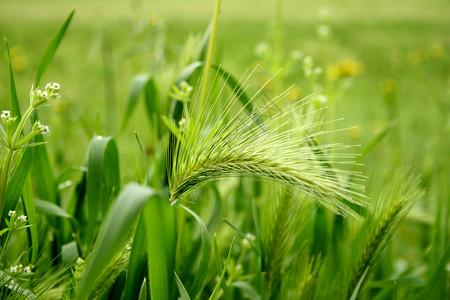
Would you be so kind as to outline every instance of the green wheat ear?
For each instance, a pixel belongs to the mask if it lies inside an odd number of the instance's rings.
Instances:
[[[422,197],[425,191],[418,188],[420,181],[418,177],[411,175],[405,171],[392,171],[383,177],[379,176],[374,176],[373,180],[374,184],[372,188],[372,204],[369,211],[369,215],[358,234],[354,243],[354,261],[353,268],[348,279],[348,297],[358,294],[357,286],[359,282],[363,283],[364,279],[368,277],[363,274],[368,272],[397,231],[400,223],[408,213],[416,201]]]
[[[308,98],[289,104],[287,108],[279,109],[285,93],[266,104],[250,116],[245,114],[245,107],[232,115],[233,102],[237,102],[235,94],[231,95],[222,108],[218,109],[222,93],[217,97],[206,102],[209,107],[196,118],[188,113],[186,109],[177,134],[178,138],[174,155],[170,182],[171,200],[178,200],[191,191],[211,181],[226,177],[241,176],[254,176],[272,181],[301,192],[310,199],[343,215],[353,214],[347,203],[364,205],[365,201],[361,193],[363,186],[353,183],[342,184],[338,179],[351,175],[362,181],[361,175],[340,169],[332,168],[331,164],[351,164],[354,156],[345,154],[341,151],[349,147],[339,144],[311,145],[311,139],[316,140],[326,133],[323,129],[325,122],[319,120],[320,113],[309,106]],[[195,103],[198,96],[194,96],[192,108],[195,114]],[[257,94],[250,100],[255,105]],[[215,115],[213,111],[222,112]]]

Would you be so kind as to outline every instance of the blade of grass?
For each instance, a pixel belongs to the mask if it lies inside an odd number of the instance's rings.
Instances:
[[[434,270],[432,275],[423,291],[419,295],[416,299],[445,299],[445,295],[449,296],[448,295],[448,272],[445,268],[450,260],[450,246],[447,247],[439,262]]]
[[[9,73],[9,88],[10,98],[11,116],[13,117],[17,116],[17,119],[16,119],[14,128],[16,128],[20,121],[21,117],[20,107],[19,105],[17,93],[16,91],[14,75],[13,70],[11,59],[11,58],[9,45],[5,37],[5,41],[7,52],[8,57]]]
[[[206,277],[208,273],[208,269],[210,261],[211,255],[211,239],[210,235],[206,226],[200,217],[192,211],[186,207],[180,204],[179,206],[189,213],[192,217],[193,216],[199,225],[201,230],[202,248],[202,253],[201,260],[195,275],[194,281],[190,289],[190,294],[193,298],[197,298],[201,291]]]
[[[175,271],[174,274],[176,281],[178,289],[179,289],[180,295],[181,300],[189,300],[191,299],[182,282],[176,273]]]
[[[22,156],[11,177],[8,183],[6,192],[5,203],[2,219],[3,220],[7,217],[9,210],[14,210],[16,206],[25,185],[26,181],[25,179],[27,178],[32,164],[33,158],[33,148],[26,148],[23,152]]]
[[[383,130],[374,137],[369,144],[362,149],[361,155],[357,157],[357,162],[361,162],[376,146],[377,145],[382,141],[397,124],[398,123],[396,120],[392,121],[391,121],[389,125]]]
[[[157,202],[155,201],[148,201],[156,198],[161,201],[161,199],[154,190],[141,186],[135,183],[130,183],[126,185],[118,196],[114,204],[111,208],[101,227],[98,240],[94,249],[91,255],[86,262],[87,265],[85,273],[79,284],[75,299],[82,300],[86,299],[98,278],[117,252],[125,243],[134,223],[146,202]]]
[[[143,281],[147,273],[146,248],[145,222],[143,216],[140,216],[134,237],[127,272],[127,276],[125,286],[125,293],[126,299],[138,299]]]
[[[256,291],[253,286],[251,286],[248,282],[244,281],[236,281],[231,284],[231,285],[243,291],[244,293],[249,299],[254,300],[260,300],[261,298]]]
[[[145,172],[145,180],[146,185],[150,187],[151,182],[150,181],[150,173],[148,165],[148,163],[145,150],[143,144],[136,131],[135,130],[134,134],[139,147],[141,157]]]
[[[24,205],[26,215],[28,219],[28,223],[30,226],[28,230],[31,248],[30,257],[30,261],[33,265],[35,263],[38,257],[39,251],[39,243],[37,225],[36,214],[36,210],[34,198],[33,193],[31,180],[29,176],[27,176],[25,181],[25,185],[22,191],[22,197]]]
[[[129,92],[127,105],[126,108],[123,121],[122,122],[121,131],[122,133],[128,123],[135,109],[139,99],[139,97],[150,78],[150,76],[146,74],[138,74],[133,78]]]
[[[92,240],[97,220],[99,215],[104,216],[109,207],[111,197],[115,195],[119,190],[120,183],[119,162],[117,145],[114,139],[110,137],[104,137],[96,136],[91,141],[89,147],[87,165],[88,169],[87,176],[87,193],[88,219],[86,231],[86,240],[89,244]]]
[[[152,299],[169,299],[171,296],[171,292],[173,281],[173,273],[175,260],[176,238],[176,222],[175,209],[171,206],[169,201],[160,197],[153,197],[148,203],[144,209],[144,213],[146,226],[148,265],[150,284],[150,293]]]
[[[64,22],[57,31],[48,45],[41,60],[37,73],[35,83],[35,87],[38,87],[45,72],[52,60],[60,43],[64,36],[70,23],[75,12],[73,9]]]
[[[216,299],[217,296],[220,288],[224,279],[228,265],[230,260],[233,247],[234,245],[235,239],[234,237],[230,246],[226,260],[222,269],[220,277],[213,291],[213,292],[209,298],[209,300],[213,300]]]

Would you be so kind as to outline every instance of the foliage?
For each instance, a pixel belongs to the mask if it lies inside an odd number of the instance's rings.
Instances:
[[[10,47],[6,42],[11,110],[3,110],[1,127],[0,227],[0,293],[3,299],[399,299],[443,299],[448,291],[448,215],[447,160],[430,159],[426,168],[412,171],[395,159],[393,167],[384,169],[372,164],[387,139],[406,139],[403,119],[397,120],[400,103],[391,80],[383,84],[388,123],[360,148],[342,143],[342,132],[355,133],[354,129],[341,130],[342,126],[335,118],[353,79],[365,72],[364,64],[358,61],[344,60],[328,67],[326,72],[320,67],[321,59],[295,51],[287,57],[283,53],[281,0],[276,1],[276,18],[272,41],[259,44],[256,50],[261,65],[239,79],[222,64],[216,52],[220,4],[218,0],[211,23],[200,40],[188,40],[179,63],[173,65],[161,56],[166,50],[163,43],[155,42],[150,52],[151,72],[133,76],[122,116],[116,115],[113,98],[100,119],[119,124],[98,124],[93,132],[85,125],[89,145],[83,150],[85,159],[74,164],[55,163],[54,140],[43,136],[50,128],[41,124],[37,112],[52,120],[43,108],[44,104],[63,105],[71,92],[55,82],[39,87],[74,16],[71,12],[51,40],[41,60],[29,98],[29,105],[22,116]],[[403,268],[401,251],[408,248],[401,236],[418,227],[422,236],[433,234],[419,249],[421,258]],[[329,44],[333,36],[327,9],[322,7],[317,27],[318,39]],[[104,83],[109,99],[115,96],[114,63],[106,58]],[[286,85],[295,75],[302,79],[300,84],[312,95],[298,99],[298,87]],[[421,199],[428,201],[435,209],[421,214]],[[56,136],[71,135],[69,128],[56,128]],[[105,37],[103,48],[104,59],[111,54]],[[391,147],[392,156],[402,157],[401,149]],[[76,136],[67,148],[82,145]],[[254,88],[254,78],[264,80],[260,87]],[[77,125],[92,122],[79,117]],[[152,28],[155,34],[163,36],[163,30]],[[140,100],[146,109],[137,110]],[[86,92],[87,101],[96,100]],[[99,134],[106,129],[110,136]]]

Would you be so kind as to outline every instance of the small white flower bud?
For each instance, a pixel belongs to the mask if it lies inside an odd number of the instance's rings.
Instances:
[[[1,116],[2,119],[5,120],[9,119],[10,117],[10,111],[6,110],[3,110]]]
[[[18,217],[18,220],[24,223],[27,222],[27,216],[23,215],[22,215]]]
[[[10,210],[8,214],[9,217],[13,217],[16,213],[15,211],[11,210]]]

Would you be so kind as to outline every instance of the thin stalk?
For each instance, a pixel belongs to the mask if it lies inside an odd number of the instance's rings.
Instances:
[[[203,114],[204,108],[206,102],[208,86],[214,50],[217,28],[218,19],[221,5],[221,0],[217,0],[214,14],[213,19],[207,54],[206,60],[204,68],[203,79],[202,87],[200,95],[200,102],[199,113],[198,118],[201,119]]]
[[[13,150],[14,149],[18,139],[19,138],[22,131],[24,125],[26,121],[29,117],[34,109],[33,106],[30,106],[24,114],[17,127],[12,139],[12,142],[10,146],[12,149],[10,150]]]

